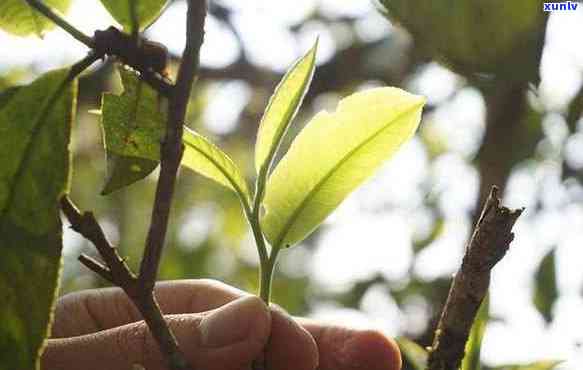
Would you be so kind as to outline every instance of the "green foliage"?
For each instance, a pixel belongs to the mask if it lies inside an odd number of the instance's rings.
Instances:
[[[158,94],[146,84],[141,82],[135,73],[125,68],[120,68],[119,70],[124,90],[121,95],[107,93],[103,95],[101,111],[101,122],[104,134],[104,141],[107,153],[108,171],[107,179],[102,194],[106,194],[133,183],[145,177],[157,167],[163,131],[164,119],[158,108]]]
[[[535,287],[533,297],[533,303],[536,308],[548,324],[552,319],[552,310],[554,303],[558,296],[558,291],[556,278],[555,261],[555,248],[548,252],[542,260],[535,274]]]
[[[474,320],[470,334],[465,349],[465,355],[462,362],[461,370],[481,370],[480,356],[482,340],[484,335],[489,318],[489,295],[487,295],[482,302]]]
[[[425,370],[427,364],[428,358],[428,354],[425,348],[410,340],[404,337],[397,337],[396,340],[398,344],[400,350],[405,360],[411,365],[414,370]]]
[[[406,141],[413,135],[420,121],[424,98],[407,93],[399,89],[386,87],[359,92],[341,100],[335,113],[322,112],[316,115],[298,136],[269,179],[264,202],[265,213],[261,220],[262,229],[270,243],[276,247],[289,246],[305,238],[339,205],[346,196],[365,180]]]
[[[185,127],[183,138],[185,148],[181,164],[190,169],[234,191],[247,206],[250,201],[250,195],[247,184],[238,168],[230,158],[219,148],[202,136],[191,130]]]
[[[317,41],[310,50],[290,68],[277,87],[267,106],[259,127],[255,149],[255,164],[257,172],[260,177],[262,170],[267,171],[280,144],[292,120],[297,112],[308,89],[314,73],[317,48]]]
[[[2,295],[0,335],[0,369],[37,369],[37,360],[44,339],[49,331],[52,311],[61,265],[62,231],[57,205],[58,200],[68,187],[70,154],[68,149],[71,125],[74,116],[76,85],[70,83],[67,70],[60,70],[45,74],[29,85],[16,90],[0,104],[0,291]]]
[[[18,36],[26,36],[34,34],[42,36],[43,32],[54,28],[54,23],[49,20],[28,5],[25,0],[2,0],[0,3],[0,29]],[[64,13],[70,6],[71,0],[43,0],[45,4]]]
[[[158,108],[158,96],[156,91],[140,81],[135,73],[127,69],[119,69],[125,91],[120,95],[104,93],[101,111],[105,142],[108,158],[108,178],[103,193],[106,194],[140,180],[152,172],[157,165],[160,158],[160,143],[163,138],[165,120]],[[204,137],[185,127],[183,136],[184,150],[182,165],[234,191],[248,204],[250,196],[247,184],[237,167],[227,155]]]
[[[131,32],[132,28],[131,5],[133,1],[136,1],[136,10],[138,23],[140,31],[144,29],[157,19],[168,2],[168,0],[100,0],[102,3],[115,20],[122,25],[126,31]]]
[[[558,365],[562,363],[562,361],[552,360],[542,360],[544,361],[539,361],[528,364],[522,365],[505,365],[494,368],[493,370],[551,370],[555,369]]]
[[[528,0],[518,0],[510,2],[503,0],[460,1],[438,0],[431,1],[419,0],[381,0],[388,16],[405,27],[414,37],[416,42],[433,56],[439,59],[457,72],[469,77],[479,74],[492,74],[498,77],[515,80],[537,80],[539,61],[543,46],[547,14],[542,11],[540,2]]]

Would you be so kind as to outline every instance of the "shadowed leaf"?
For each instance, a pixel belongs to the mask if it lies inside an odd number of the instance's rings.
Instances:
[[[60,70],[45,74],[29,85],[18,89],[0,104],[0,300],[0,316],[2,320],[0,327],[0,369],[38,369],[37,359],[44,339],[50,331],[51,314],[56,294],[61,263],[62,231],[58,208],[58,200],[68,187],[70,158],[69,147],[70,128],[74,113],[76,84],[66,83],[68,70]]]
[[[120,72],[124,88],[122,95],[104,94],[102,108],[102,121],[108,158],[108,180],[103,192],[104,194],[128,185],[143,178],[153,171],[160,158],[160,143],[163,136],[165,121],[158,109],[157,93],[144,83],[140,83],[137,75],[131,71],[122,68]],[[184,150],[181,166],[182,165],[234,191],[248,204],[250,195],[246,182],[236,165],[222,150],[200,135],[185,127],[183,136]]]
[[[546,322],[550,323],[552,319],[552,308],[558,296],[558,291],[556,279],[555,262],[555,249],[553,248],[542,260],[535,274],[535,288],[533,298],[533,303]]]
[[[108,171],[107,178],[102,194],[106,194],[131,184],[145,177],[155,169],[159,160],[160,142],[163,134],[164,118],[158,107],[158,93],[144,83],[140,82],[138,76],[133,72],[124,68],[119,69],[124,90],[121,95],[107,93],[103,96],[101,112],[101,119],[104,135],[104,141],[107,153]]]

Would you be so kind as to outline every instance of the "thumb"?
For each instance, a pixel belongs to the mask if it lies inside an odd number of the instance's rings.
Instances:
[[[173,331],[182,350],[193,368],[209,370],[239,370],[246,367],[262,353],[270,335],[271,317],[267,306],[255,295],[240,298],[212,311],[194,314],[169,315],[165,317]],[[142,321],[87,335],[70,338],[52,339],[48,341],[46,350],[42,358],[42,370],[70,370],[82,368],[88,370],[127,370],[138,364],[149,370],[166,370],[166,362],[145,323]]]

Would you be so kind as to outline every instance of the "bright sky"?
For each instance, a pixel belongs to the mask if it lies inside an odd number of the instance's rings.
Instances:
[[[415,138],[372,180],[351,196],[327,221],[310,269],[318,284],[333,290],[342,290],[355,281],[379,273],[394,281],[404,281],[410,268],[420,276],[429,279],[454,272],[459,264],[461,249],[471,227],[466,215],[473,205],[478,184],[478,175],[468,162],[476,151],[484,130],[484,103],[478,92],[466,87],[449,102],[443,105],[423,123],[445,139],[450,152],[430,164],[421,142]],[[577,369],[583,361],[583,350],[576,345],[583,343],[583,299],[581,293],[583,278],[583,241],[579,231],[583,229],[583,204],[569,203],[572,194],[583,194],[581,186],[560,187],[558,162],[551,160],[523,166],[511,178],[505,202],[512,206],[528,208],[515,227],[516,237],[507,256],[494,270],[491,293],[492,314],[504,320],[488,325],[483,350],[483,359],[494,365],[512,362],[526,362],[546,358],[567,360],[560,369]],[[311,45],[318,34],[320,38],[319,61],[327,60],[346,39],[338,36],[343,30],[330,30],[315,21],[307,24],[297,38],[283,27],[298,23],[317,6],[332,15],[357,15],[363,18],[358,27],[358,37],[369,40],[383,37],[392,29],[368,1],[298,0],[292,2],[258,1],[242,3],[234,0],[224,0],[239,10],[234,23],[241,31],[249,58],[256,63],[281,71]],[[542,69],[541,102],[549,111],[561,111],[583,80],[583,8],[576,12],[553,15],[550,20]],[[74,61],[84,56],[85,48],[58,29],[46,35],[45,40],[13,38],[0,31],[0,72],[30,64],[39,73]],[[320,304],[313,313],[314,317],[334,319],[380,328],[392,335],[400,333],[403,328],[423,330],[419,327],[424,310],[414,301],[403,313],[382,289],[375,287],[366,294],[360,310],[339,309],[331,302]],[[560,297],[555,307],[555,320],[548,328],[531,304],[533,271],[547,251],[557,245],[557,266]],[[237,115],[249,96],[249,89],[245,84],[233,82],[219,88],[205,115],[206,125],[215,133],[226,133],[233,129]],[[446,228],[442,238],[423,251],[413,267],[411,243],[413,235],[429,231],[432,222],[431,215],[423,205],[421,186],[427,172],[432,180],[432,192],[442,195],[440,204],[446,216]],[[208,20],[206,42],[201,55],[204,64],[220,67],[232,62],[240,51],[233,35],[212,18]],[[428,97],[430,102],[439,103],[458,90],[459,78],[436,64],[430,64],[408,87]],[[172,6],[149,31],[151,37],[163,42],[178,53],[184,42],[185,5],[179,2]],[[550,115],[544,122],[548,146],[556,150],[564,145],[573,163],[583,164],[583,133],[566,140],[565,121],[558,115]],[[113,21],[96,1],[75,0],[69,18],[87,34],[108,26]],[[542,195],[544,211],[535,215],[533,211],[537,192]],[[192,219],[197,234],[212,226]],[[290,259],[298,252],[289,252]]]

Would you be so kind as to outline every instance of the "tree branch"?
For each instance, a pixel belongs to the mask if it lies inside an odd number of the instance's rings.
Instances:
[[[102,229],[91,212],[80,213],[76,206],[75,206],[67,196],[61,198],[61,208],[71,224],[71,228],[93,243],[100,255],[104,260],[107,267],[93,259],[86,256],[80,258],[80,262],[103,277],[121,288],[132,296],[136,296],[136,278],[124,260],[118,253],[116,248],[113,247],[107,239]]]
[[[182,58],[175,86],[171,95],[169,102],[166,136],[161,146],[161,169],[156,191],[154,206],[143,259],[140,268],[140,283],[142,292],[149,291],[153,289],[163,249],[175,182],[183,151],[182,138],[184,121],[188,102],[199,64],[199,55],[204,35],[204,23],[207,7],[206,0],[188,0],[187,27],[187,42]]]
[[[461,266],[454,279],[436,331],[433,343],[429,350],[429,356],[427,370],[453,370],[458,369],[464,354],[465,345],[476,314],[481,303],[487,292],[490,280],[491,270],[504,256],[514,235],[511,231],[517,219],[522,214],[522,209],[514,210],[501,206],[498,196],[498,188],[493,186],[489,196],[486,201],[467,248]]]
[[[105,265],[91,257],[84,255],[79,256],[79,261],[88,268],[113,284],[123,289],[135,306],[140,312],[168,363],[171,370],[190,370],[191,368],[184,355],[179,349],[176,339],[164,319],[155,297],[151,291],[144,294],[139,290],[139,282],[118,252],[108,241],[102,229],[91,212],[80,213],[76,206],[66,196],[61,199],[61,208],[71,224],[72,228],[94,244],[99,253],[105,262]]]

